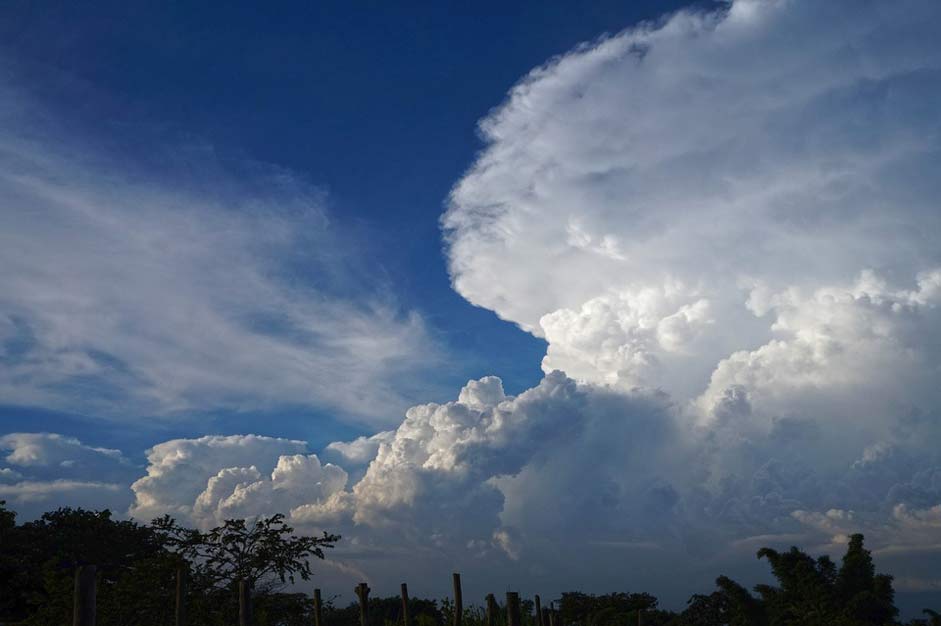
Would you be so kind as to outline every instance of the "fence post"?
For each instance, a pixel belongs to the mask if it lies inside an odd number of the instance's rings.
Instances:
[[[540,597],[537,593],[534,597],[534,605],[536,626],[548,626],[544,624]]]
[[[498,609],[494,594],[487,594],[485,599],[486,605],[486,622],[487,626],[497,626],[497,615]]]
[[[542,607],[542,612],[540,618],[542,626],[549,626],[550,622],[550,609],[546,607]]]
[[[242,579],[238,581],[239,599],[239,626],[252,626],[253,621],[252,612],[252,606],[251,587],[248,580]]]
[[[314,592],[313,600],[314,604],[314,614],[315,626],[322,626],[322,609],[321,590],[315,587]]]
[[[182,566],[178,566],[176,572],[175,605],[175,626],[185,626],[186,622],[186,613],[185,600],[187,583],[185,570]]]
[[[360,626],[367,626],[368,612],[368,597],[370,589],[366,583],[359,583],[354,590],[359,599],[360,605]]]
[[[454,617],[453,626],[462,626],[463,610],[461,580],[459,573],[453,573],[452,576],[454,600]]]
[[[73,599],[73,626],[95,626],[96,620],[96,577],[97,569],[95,565],[82,565],[77,568],[75,572]]]
[[[554,608],[554,603],[550,603],[550,609],[548,613],[548,626],[561,626],[561,620],[555,619],[557,618],[555,609]]]
[[[518,592],[506,592],[507,614],[507,626],[521,626],[521,621],[519,595]]]
[[[638,623],[637,621],[638,626],[643,626],[644,621],[643,617],[644,613],[644,609],[639,607],[638,612]]]
[[[407,584],[403,582],[401,586],[402,616],[403,620],[403,626],[410,626],[411,624],[409,614],[409,600]]]

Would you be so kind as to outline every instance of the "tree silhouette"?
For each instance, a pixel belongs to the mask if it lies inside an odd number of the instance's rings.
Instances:
[[[320,537],[294,536],[294,529],[285,523],[283,513],[261,518],[249,524],[243,519],[231,519],[207,532],[182,527],[168,516],[153,520],[152,526],[170,549],[188,562],[195,575],[218,587],[230,587],[240,580],[247,581],[251,587],[276,579],[282,584],[288,582],[295,583],[295,575],[306,581],[311,578],[310,558],[325,558],[323,549],[334,547],[340,536],[324,532]]]
[[[757,598],[739,584],[724,576],[717,578],[718,590],[709,596],[694,596],[683,615],[685,623],[706,626],[820,626],[880,626],[894,624],[896,612],[891,576],[876,574],[870,552],[863,547],[863,535],[851,535],[840,569],[826,556],[815,559],[794,546],[784,553],[764,547],[757,554],[758,558],[767,560],[779,585],[756,585]]]
[[[891,576],[876,573],[870,552],[863,547],[863,534],[853,534],[851,538],[834,586],[836,599],[841,605],[844,622],[862,625],[883,624],[892,620],[898,612],[894,605],[894,593]]]

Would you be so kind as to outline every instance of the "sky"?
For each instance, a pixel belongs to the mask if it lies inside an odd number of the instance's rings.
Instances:
[[[941,543],[941,211],[941,47],[934,33],[941,7],[931,0],[872,1],[736,0],[728,2],[485,3],[296,3],[273,10],[244,5],[5,3],[0,10],[0,496],[26,520],[58,506],[106,507],[142,522],[167,513],[198,527],[280,511],[300,530],[339,532],[345,538],[318,571],[318,586],[344,593],[361,580],[390,595],[405,578],[418,595],[444,595],[450,571],[461,571],[470,595],[514,589],[550,597],[564,590],[647,590],[675,609],[723,572],[751,585],[768,579],[756,549],[794,545],[838,556],[852,532],[864,532],[880,569],[895,575],[901,605],[918,609],[941,598],[937,559]]]

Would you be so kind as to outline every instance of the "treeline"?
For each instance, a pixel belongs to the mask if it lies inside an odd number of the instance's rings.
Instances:
[[[101,626],[173,626],[177,575],[185,570],[187,623],[202,626],[230,626],[238,622],[238,581],[248,581],[253,590],[253,623],[257,626],[313,626],[315,609],[308,595],[282,591],[289,582],[311,578],[310,560],[324,557],[323,549],[332,547],[339,537],[327,534],[320,537],[297,537],[279,514],[247,525],[244,520],[231,520],[207,533],[185,528],[166,517],[147,524],[114,519],[110,512],[63,508],[21,525],[0,501],[0,625],[57,626],[71,623],[75,568],[88,564],[97,565],[97,624]],[[682,612],[661,610],[655,597],[646,593],[617,593],[594,595],[576,592],[564,593],[552,602],[553,626],[885,626],[898,624],[891,576],[877,574],[869,551],[864,548],[862,535],[852,535],[840,565],[825,557],[814,558],[795,548],[782,552],[763,548],[757,555],[768,562],[778,585],[760,585],[750,590],[721,575],[713,592],[693,595]],[[411,626],[444,626],[456,623],[452,600],[408,599]],[[368,599],[367,626],[402,626],[402,600],[397,597]],[[340,607],[327,596],[322,607],[322,626],[360,626],[360,608],[356,602]],[[466,606],[461,613],[463,626],[490,626],[484,607]],[[522,599],[520,626],[548,626],[534,610],[533,600]],[[906,624],[941,626],[941,615],[926,610],[925,617]],[[502,609],[492,613],[493,626],[507,626]]]

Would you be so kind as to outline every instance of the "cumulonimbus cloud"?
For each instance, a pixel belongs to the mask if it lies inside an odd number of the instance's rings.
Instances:
[[[777,328],[746,305],[763,294],[844,287],[871,269],[898,289],[913,289],[918,275],[941,267],[941,248],[929,233],[941,231],[938,178],[931,173],[937,164],[941,54],[932,31],[938,9],[932,2],[871,3],[740,0],[715,13],[688,12],[590,44],[532,71],[479,126],[487,144],[472,169],[455,185],[443,220],[454,287],[465,298],[550,341],[544,369],[562,369],[582,379],[608,383],[658,385],[686,398],[702,391],[718,361],[737,351],[754,349],[773,339]]]

